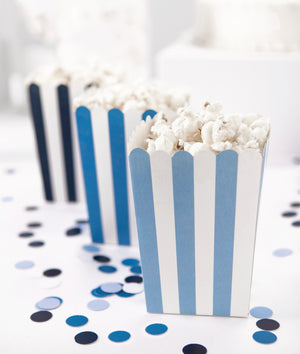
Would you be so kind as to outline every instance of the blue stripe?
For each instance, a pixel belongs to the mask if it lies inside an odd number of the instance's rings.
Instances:
[[[53,195],[51,181],[48,158],[46,140],[41,101],[40,91],[39,87],[35,84],[31,84],[29,87],[29,96],[32,118],[33,118],[34,130],[36,138],[36,142],[38,150],[41,172],[43,180],[44,192],[45,198],[49,201],[53,201]]]
[[[193,157],[187,152],[183,151],[179,151],[172,157],[173,181],[174,207],[176,240],[178,279],[180,309],[180,313],[187,314],[196,314],[195,284],[195,252],[194,207],[194,198]]]
[[[74,168],[73,144],[72,140],[71,122],[71,118],[69,98],[69,91],[67,85],[59,85],[57,89],[57,93],[58,97],[60,118],[61,128],[61,136],[63,144],[64,158],[64,162],[66,179],[66,183],[68,194],[68,201],[76,201],[75,175]]]
[[[101,217],[101,213],[98,190],[97,177],[92,130],[91,113],[86,107],[79,107],[76,111],[77,125],[78,135],[81,155],[81,159],[84,178],[86,199],[88,208],[90,228],[93,242],[98,243],[103,243],[103,235]]]
[[[234,238],[235,220],[236,198],[237,177],[238,157],[237,153],[231,150],[227,150],[218,154],[216,158],[216,175],[215,198],[215,227],[214,250],[214,278],[213,301],[213,315],[226,316],[230,316],[231,306],[231,296],[232,276],[233,258]]]
[[[141,259],[144,281],[144,285],[147,308],[148,312],[163,313],[159,267],[156,228],[154,209],[152,184],[150,163],[150,159],[148,153],[141,149],[134,149],[130,154],[129,158],[135,209]]]
[[[127,186],[126,155],[125,128],[124,130],[124,115],[119,109],[113,109],[108,112],[110,141],[111,155],[114,192],[116,215],[118,239],[120,245],[130,245],[129,223],[128,204]]]
[[[153,110],[149,110],[145,111],[142,115],[142,120],[144,120],[144,122],[149,115],[152,119],[157,113],[157,112]]]

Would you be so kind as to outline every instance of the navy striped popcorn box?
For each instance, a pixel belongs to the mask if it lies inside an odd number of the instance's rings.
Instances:
[[[152,110],[148,110],[143,113],[136,110],[132,110],[123,112],[118,109],[112,109],[108,111],[99,106],[92,109],[82,106],[76,108],[77,125],[85,187],[91,234],[93,242],[102,243],[110,243],[124,245],[138,245],[133,199],[131,187],[127,149],[127,142],[129,137],[141,120],[145,120],[147,116],[153,117],[156,112]]]
[[[150,153],[136,146],[130,153],[129,157],[139,243],[143,273],[147,312],[204,315],[229,316],[244,317],[248,315],[256,231],[264,158],[259,152],[247,150],[238,153],[229,149],[217,154],[210,151],[200,151],[194,156],[185,151],[178,151],[172,156],[160,150]]]
[[[84,201],[84,192],[83,179],[80,161],[79,146],[77,137],[75,117],[72,111],[72,98],[83,91],[83,87],[78,83],[73,82],[61,84],[47,81],[42,83],[30,82],[27,85],[28,96],[34,130],[39,162],[42,177],[45,200],[55,202],[77,202]]]

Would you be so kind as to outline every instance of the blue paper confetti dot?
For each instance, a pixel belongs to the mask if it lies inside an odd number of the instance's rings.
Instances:
[[[37,228],[42,226],[42,223],[38,222],[31,222],[27,224],[27,227],[32,228]]]
[[[36,206],[27,206],[25,209],[25,211],[34,211],[38,210],[38,207]]]
[[[81,234],[82,231],[81,228],[77,227],[72,227],[74,228],[71,228],[66,231],[66,235],[69,236],[76,236],[80,234]]]
[[[115,282],[108,282],[110,283],[105,283],[100,285],[101,290],[107,293],[117,293],[122,290],[122,284]]]
[[[102,291],[100,287],[98,288],[96,288],[91,291],[91,294],[96,297],[100,297],[99,298],[110,296],[114,294],[107,293]]]
[[[130,283],[141,283],[143,282],[143,278],[141,276],[135,275],[131,275],[133,276],[129,276],[125,278],[125,282]]]
[[[277,257],[285,257],[291,255],[293,253],[292,250],[284,248],[280,249],[278,249],[274,251],[273,250],[273,255]]]
[[[254,317],[259,318],[268,318],[272,316],[273,315],[273,311],[267,307],[259,306],[257,307],[255,307],[250,310],[250,314]]]
[[[82,332],[77,334],[74,338],[77,343],[80,344],[90,344],[94,342],[98,339],[98,335],[96,333],[89,331],[85,331],[87,332]]]
[[[111,341],[116,342],[122,342],[127,341],[130,337],[131,336],[129,332],[123,331],[115,331],[111,333],[110,333],[108,337]]]
[[[102,255],[95,255],[94,254],[93,259],[96,261],[100,263],[106,263],[110,262],[110,258],[106,256]]]
[[[148,325],[145,329],[145,330],[148,334],[155,335],[159,335],[165,333],[168,329],[169,328],[165,325],[160,323],[153,323],[155,324]]]
[[[125,292],[123,290],[119,292],[116,294],[116,295],[120,297],[126,298],[134,296],[136,294],[133,294]]]
[[[31,268],[34,266],[34,262],[27,260],[23,260],[25,261],[21,261],[15,264],[15,267],[18,269],[25,269],[23,270]]]
[[[122,262],[122,264],[126,266],[130,266],[132,267],[137,265],[141,262],[137,259],[131,258],[126,258],[128,259],[124,259]]]
[[[206,354],[207,352],[207,348],[200,344],[194,343],[192,343],[187,345],[182,348],[182,352],[185,354]]]
[[[93,300],[88,303],[88,305],[87,305],[90,310],[96,311],[100,311],[104,310],[108,308],[110,304],[105,300],[99,299],[95,300]]]
[[[25,231],[27,232],[21,232],[17,235],[22,238],[32,237],[34,234],[33,232],[29,232]]]
[[[130,271],[135,274],[142,274],[142,271],[141,266],[134,266],[130,268]]]
[[[14,199],[13,198],[12,196],[6,196],[2,198],[2,201],[5,202],[10,202]]]
[[[73,315],[75,316],[71,316],[66,319],[66,323],[70,326],[75,327],[83,326],[84,325],[88,322],[88,318],[84,316],[80,315]]]
[[[100,250],[100,248],[98,246],[94,245],[84,245],[83,248],[85,251],[93,253],[95,252],[99,252]]]
[[[35,248],[44,246],[45,242],[44,244],[44,241],[33,241],[29,243],[28,246]]]
[[[269,344],[273,343],[277,340],[277,336],[273,333],[268,331],[258,331],[253,334],[253,339],[257,342],[264,344]]]
[[[300,227],[300,221],[296,221],[292,223],[292,226],[299,227]]]
[[[105,273],[113,273],[117,271],[117,268],[113,266],[105,265],[98,267],[99,270]]]
[[[58,308],[62,303],[64,301],[60,298],[56,297],[47,297],[43,299],[36,304],[36,307],[41,310],[50,310]]]
[[[52,313],[48,311],[39,311],[34,313],[30,316],[30,319],[35,322],[45,322],[52,318]]]
[[[297,213],[293,211],[286,211],[288,212],[283,212],[281,215],[284,217],[293,217],[297,215]]]
[[[300,206],[300,202],[293,202],[292,204],[291,202],[291,207],[299,208]]]

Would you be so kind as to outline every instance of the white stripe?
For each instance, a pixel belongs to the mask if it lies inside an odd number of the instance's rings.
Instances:
[[[81,202],[85,202],[85,195],[84,186],[83,173],[81,163],[80,153],[76,122],[75,110],[73,107],[73,99],[80,94],[83,90],[83,84],[76,82],[72,82],[69,86],[69,97],[71,117],[71,128],[72,132],[73,150],[74,163],[75,183],[77,201]]]
[[[158,151],[151,154],[150,158],[151,164],[151,169],[155,217],[156,224],[157,242],[159,263],[161,286],[163,310],[164,313],[180,313],[179,305],[178,282],[177,268],[176,247],[174,209],[172,175],[172,161],[171,156],[162,151]]]
[[[231,300],[231,316],[248,316],[251,283],[253,262],[255,241],[257,217],[262,164],[262,156],[258,153],[254,151],[244,151],[239,154],[238,161],[237,189],[236,200],[235,231],[233,261],[232,287]]]
[[[196,314],[209,315],[213,315],[213,301],[214,247],[214,233],[215,211],[215,180],[216,158],[214,153],[208,151],[204,151],[198,153],[194,158],[194,204],[195,226],[195,272],[196,282],[195,286],[196,294]]]
[[[49,162],[51,174],[51,182],[54,200],[59,202],[68,200],[67,191],[64,161],[63,146],[61,130],[59,110],[58,107],[58,103],[57,86],[47,83],[40,86],[41,96],[43,107],[43,114],[45,126],[45,130],[47,142]]]
[[[138,241],[136,223],[134,205],[132,189],[130,169],[129,168],[129,162],[127,148],[128,141],[136,127],[140,123],[141,119],[142,113],[135,110],[131,110],[133,111],[128,111],[124,113],[125,138],[126,150],[126,166],[127,170],[128,196],[128,210],[129,216],[130,238],[130,245],[138,245]]]
[[[102,226],[103,229],[104,243],[118,243],[116,220],[116,216],[113,183],[111,157],[110,140],[109,133],[108,112],[100,108],[95,108],[91,113],[93,135],[95,158],[99,195],[98,197],[100,202]]]

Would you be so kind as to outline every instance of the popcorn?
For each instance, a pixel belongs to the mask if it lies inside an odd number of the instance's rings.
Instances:
[[[190,107],[186,107],[178,109],[175,117],[170,119],[168,115],[160,112],[152,119],[147,121],[147,129],[142,131],[140,127],[137,128],[129,144],[129,151],[136,147],[141,147],[150,153],[158,150],[165,151],[172,155],[177,151],[184,150],[194,155],[201,151],[211,151],[217,153],[226,150],[231,149],[237,152],[247,149],[251,149],[263,153],[264,147],[270,132],[270,122],[259,115],[229,115],[227,116],[222,113],[222,106],[218,103],[211,104],[206,102],[203,109],[200,113],[194,113]],[[142,145],[136,143],[137,137],[144,142]]]
[[[143,112],[149,109],[152,109],[156,111],[164,111],[171,110],[175,111],[187,103],[189,99],[189,95],[187,93],[180,90],[170,89],[162,84],[152,83],[147,83],[140,81],[138,81],[133,84],[118,84],[102,89],[89,90],[74,100],[74,104],[75,108],[83,105],[91,109],[99,106],[108,111],[113,108],[118,108],[124,112],[129,110],[136,109]]]

